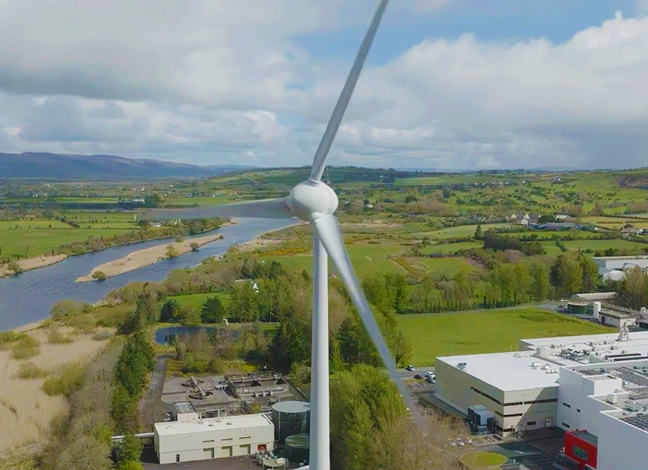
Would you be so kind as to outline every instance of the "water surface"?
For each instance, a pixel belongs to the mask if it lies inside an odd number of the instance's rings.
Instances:
[[[171,239],[150,241],[107,249],[102,251],[68,258],[62,262],[47,267],[26,272],[15,277],[0,278],[0,332],[11,329],[47,318],[52,305],[59,300],[66,299],[94,303],[100,300],[110,291],[136,281],[149,281],[158,282],[164,280],[173,269],[182,269],[198,265],[205,258],[224,254],[230,246],[254,239],[257,235],[295,223],[297,219],[270,219],[247,218],[239,219],[237,224],[220,228],[217,233],[223,234],[224,239],[202,246],[199,251],[190,253],[97,282],[74,282],[78,277],[88,274],[92,269],[104,263],[121,258],[134,251],[168,243]]]

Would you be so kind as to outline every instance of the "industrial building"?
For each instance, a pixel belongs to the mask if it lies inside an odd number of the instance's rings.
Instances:
[[[648,256],[613,256],[609,257],[593,257],[599,268],[599,271],[622,270],[637,267],[644,269],[648,269]]]
[[[520,341],[520,351],[514,352],[443,357],[436,358],[436,397],[474,422],[473,429],[505,435],[517,432],[555,426],[559,391],[559,372],[562,367],[577,366],[592,363],[614,362],[627,358],[640,359],[648,354],[648,332],[629,332],[626,340],[620,341],[619,333],[598,335],[528,339]]]
[[[648,468],[648,386],[648,359],[633,361],[620,361],[561,368],[560,373],[559,400],[556,420],[557,426],[568,432],[565,441],[565,455],[582,465],[586,464],[601,470],[615,470]]]
[[[154,424],[154,447],[160,464],[176,463],[227,457],[250,455],[260,451],[272,451],[274,447],[274,426],[271,420],[263,414],[244,415],[202,419],[198,413],[187,410],[181,414],[181,420]]]

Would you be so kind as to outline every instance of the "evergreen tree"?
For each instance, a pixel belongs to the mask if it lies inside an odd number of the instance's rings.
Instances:
[[[161,310],[160,321],[163,322],[170,322],[174,321],[177,317],[180,310],[180,306],[175,299],[168,299],[164,304]]]
[[[207,300],[202,306],[200,315],[202,323],[217,323],[221,322],[225,315],[225,310],[220,300],[216,297],[212,297]]]
[[[483,234],[481,224],[478,224],[474,234],[474,238],[477,240],[479,240],[482,238]]]

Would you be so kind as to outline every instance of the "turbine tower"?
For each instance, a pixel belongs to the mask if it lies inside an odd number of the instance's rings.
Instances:
[[[328,256],[332,260],[384,364],[410,409],[418,419],[410,394],[403,382],[358,281],[347,253],[337,220],[334,214],[338,206],[338,199],[335,193],[322,179],[327,157],[348,105],[373,40],[389,0],[381,0],[370,26],[366,34],[315,155],[309,179],[295,186],[287,197],[234,204],[225,206],[188,209],[148,210],[143,213],[142,220],[181,219],[218,217],[299,218],[310,223],[314,227],[313,262],[312,368],[310,453],[309,470],[330,470],[329,383],[328,291]]]

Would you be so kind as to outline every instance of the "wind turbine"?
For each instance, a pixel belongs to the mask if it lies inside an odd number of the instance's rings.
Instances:
[[[328,326],[328,257],[330,256],[355,306],[391,377],[396,383],[409,408],[415,410],[409,392],[403,382],[362,290],[347,253],[337,220],[334,214],[338,206],[338,199],[334,191],[322,181],[326,158],[332,145],[382,17],[389,0],[381,0],[368,31],[365,36],[343,89],[315,155],[309,179],[295,186],[287,197],[234,204],[225,206],[190,209],[150,210],[145,212],[143,218],[153,220],[183,218],[234,217],[291,218],[297,217],[310,223],[314,229],[313,257],[314,261],[312,335],[312,376],[311,399],[310,470],[330,470],[329,404],[329,349]]]

